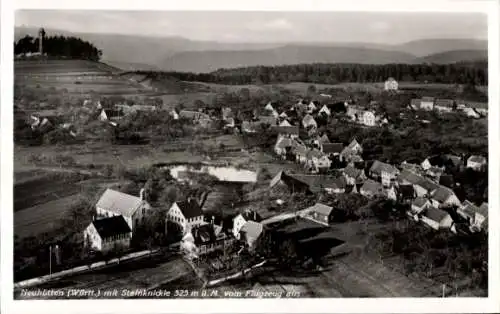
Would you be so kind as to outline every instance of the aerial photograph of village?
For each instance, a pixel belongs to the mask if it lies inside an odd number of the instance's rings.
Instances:
[[[476,13],[177,11],[106,11],[20,10],[15,12],[14,51],[14,245],[14,299],[334,298],[369,297],[488,297],[488,44],[486,15]]]

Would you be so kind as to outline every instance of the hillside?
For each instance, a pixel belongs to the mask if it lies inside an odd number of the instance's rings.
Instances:
[[[163,69],[175,71],[202,72],[208,72],[216,70],[220,68],[232,68],[262,65],[264,66],[300,64],[305,63],[352,63],[373,64],[396,63],[405,63],[414,59],[414,55],[393,51],[387,51],[363,48],[337,47],[297,46],[286,46],[273,49],[254,51],[219,51],[183,52],[166,59],[162,66]]]
[[[488,60],[488,50],[453,50],[455,51],[450,51],[433,54],[423,57],[415,59],[414,63],[433,63],[442,64],[459,62],[468,61],[473,61]]]
[[[483,51],[488,49],[488,44],[487,40],[461,39],[423,39],[421,40],[417,40],[394,46],[394,50],[403,52],[410,53],[418,57],[422,57],[434,54],[451,51],[458,50],[479,50]]]

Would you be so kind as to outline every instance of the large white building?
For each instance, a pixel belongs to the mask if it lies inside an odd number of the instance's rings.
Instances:
[[[174,202],[173,204],[167,212],[166,217],[166,221],[169,221],[175,223],[180,226],[184,234],[193,228],[204,224],[203,215],[202,209],[196,200],[192,199],[187,200],[182,202]]]
[[[393,78],[391,77],[386,80],[384,86],[384,90],[398,90],[398,82]]]

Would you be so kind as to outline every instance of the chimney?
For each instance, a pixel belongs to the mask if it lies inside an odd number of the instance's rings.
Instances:
[[[145,196],[145,190],[143,187],[140,191],[139,196],[141,201],[144,201],[145,199],[144,194]]]

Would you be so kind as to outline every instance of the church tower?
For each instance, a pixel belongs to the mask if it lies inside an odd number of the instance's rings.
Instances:
[[[43,42],[45,35],[45,30],[42,28],[40,28],[39,31],[39,51],[40,55],[43,55]]]

